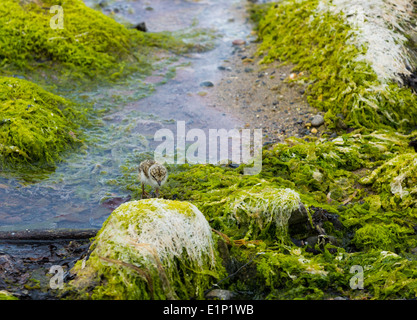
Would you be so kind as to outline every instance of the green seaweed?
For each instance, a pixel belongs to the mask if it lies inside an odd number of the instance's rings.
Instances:
[[[14,0],[7,0],[0,9],[0,33],[1,37],[0,54],[1,61],[0,66],[4,67],[15,66],[19,68],[30,69],[45,65],[49,68],[58,63],[68,69],[82,70],[84,74],[92,77],[106,73],[111,77],[125,68],[126,61],[144,62],[139,53],[134,53],[134,43],[143,40],[142,33],[130,30],[108,17],[95,10],[89,8],[80,0],[39,1],[22,4]],[[63,28],[52,28],[50,23],[55,14],[49,12],[49,8],[54,5],[59,5],[63,10]]]
[[[345,22],[343,14],[336,15],[329,12],[320,12],[316,10],[319,0],[306,0],[302,1],[283,1],[271,7],[259,23],[259,37],[262,42],[259,47],[258,54],[264,55],[262,62],[267,63],[275,60],[290,61],[296,65],[295,70],[308,72],[304,78],[310,83],[307,92],[307,100],[313,106],[326,112],[325,117],[329,128],[340,129],[338,114],[344,115],[346,124],[355,128],[376,129],[394,129],[405,132],[416,125],[417,114],[416,97],[409,88],[403,88],[394,83],[381,83],[368,63],[359,58],[366,52],[366,48],[353,45],[351,40],[356,35]]]
[[[0,77],[0,147],[1,161],[3,165],[22,163],[30,164],[43,163],[52,165],[61,158],[61,153],[71,146],[75,146],[80,141],[76,136],[78,127],[75,120],[82,117],[72,102],[48,92],[33,83],[21,79],[5,77]]]

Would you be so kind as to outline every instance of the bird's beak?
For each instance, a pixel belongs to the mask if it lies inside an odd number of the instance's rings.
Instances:
[[[161,186],[161,181],[158,181],[158,185]]]

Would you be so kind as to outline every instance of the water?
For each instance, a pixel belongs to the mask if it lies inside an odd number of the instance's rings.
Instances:
[[[239,38],[249,40],[251,28],[245,14],[244,1],[218,0],[187,1],[183,0],[154,0],[152,1],[113,1],[102,8],[103,13],[116,12],[116,19],[128,21],[132,23],[145,22],[149,32],[191,30],[197,28],[207,28],[216,32],[215,48],[207,52],[192,53],[180,56],[164,68],[143,80],[131,79],[128,86],[121,84],[112,88],[99,88],[93,92],[85,92],[89,97],[95,99],[97,108],[103,107],[104,103],[109,96],[115,97],[109,111],[100,120],[100,125],[87,130],[86,144],[77,152],[71,153],[55,171],[40,179],[26,183],[22,176],[9,176],[3,172],[0,176],[0,231],[7,230],[68,228],[99,228],[117,204],[128,199],[129,193],[127,189],[119,185],[127,171],[132,177],[141,158],[153,153],[155,147],[159,142],[155,142],[153,138],[156,131],[166,127],[175,133],[177,121],[184,121],[187,129],[197,128],[206,131],[210,129],[228,129],[242,127],[238,120],[214,106],[210,97],[214,94],[216,86],[224,71],[218,69],[224,60],[231,56],[236,48],[232,47],[232,41]],[[165,81],[166,68],[176,67],[176,74],[172,79]],[[208,88],[199,86],[202,81],[211,81],[215,87]],[[132,184],[131,189],[140,185],[138,180]],[[95,2],[86,2],[93,7]],[[106,199],[111,202],[106,207]]]

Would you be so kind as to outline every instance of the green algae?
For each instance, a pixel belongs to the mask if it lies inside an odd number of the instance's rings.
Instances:
[[[233,169],[226,166],[200,165],[169,166],[170,178],[163,190],[163,197],[190,201],[198,207],[214,229],[221,232],[229,247],[230,259],[241,265],[250,264],[245,272],[223,282],[223,288],[238,291],[253,291],[256,299],[325,299],[340,296],[350,299],[391,299],[416,297],[416,257],[414,253],[417,243],[414,227],[417,223],[414,186],[414,154],[408,143],[416,135],[403,133],[415,125],[415,98],[411,91],[394,84],[381,84],[369,65],[356,59],[367,50],[347,44],[354,33],[344,22],[344,17],[315,11],[318,1],[283,1],[278,4],[265,6],[253,15],[260,21],[258,28],[262,43],[259,50],[266,63],[276,59],[290,61],[297,64],[298,70],[307,71],[309,82],[309,102],[314,106],[326,111],[326,120],[330,128],[341,129],[338,125],[342,114],[347,124],[358,129],[335,139],[319,138],[308,141],[292,138],[263,150],[262,172],[255,176],[243,176],[243,166]],[[342,245],[319,243],[313,246],[297,245],[289,241],[288,234],[272,228],[273,224],[259,220],[262,204],[269,214],[274,211],[272,206],[274,195],[285,189],[291,189],[312,213],[316,207],[337,215],[346,231],[340,232],[328,222],[324,230],[342,240]],[[133,169],[126,168],[125,178],[135,198],[140,195]],[[363,270],[364,281],[363,288],[354,288],[352,281],[358,268]]]
[[[36,79],[40,81],[44,78],[49,76],[54,82],[58,79],[62,86],[69,85],[75,80],[81,83],[88,81],[94,81],[98,76],[102,81],[121,79],[133,73],[144,75],[149,74],[154,69],[153,64],[156,60],[155,49],[170,51],[176,54],[194,51],[206,51],[213,47],[212,39],[216,36],[208,30],[194,30],[190,32],[168,33],[170,32],[150,33],[142,32],[121,24],[98,11],[86,6],[82,0],[54,0],[30,1],[23,3],[13,0],[7,0],[0,10],[0,68],[6,73],[25,72],[36,73],[32,77],[39,75]],[[59,5],[63,11],[63,28],[51,28],[55,14],[49,12],[50,6]]]
[[[262,62],[266,63],[276,60],[290,61],[296,65],[295,70],[307,71],[308,75],[304,78],[310,83],[307,92],[308,96],[307,100],[313,106],[326,112],[325,118],[330,128],[338,129],[338,114],[344,115],[346,124],[358,128],[374,129],[393,128],[404,132],[416,125],[416,98],[410,89],[400,87],[394,83],[381,83],[372,69],[365,61],[359,59],[366,51],[366,47],[356,47],[351,41],[355,34],[346,23],[342,14],[336,15],[329,12],[320,12],[316,10],[319,1],[304,0],[306,1],[284,1],[271,7],[260,21],[258,26],[259,36],[262,42],[257,53],[265,55]]]
[[[258,282],[264,284],[265,299],[330,299],[338,296],[347,299],[379,299],[416,298],[416,275],[415,268],[417,261],[413,258],[405,258],[388,251],[373,250],[367,253],[348,253],[340,250],[333,255],[326,251],[322,254],[314,255],[299,249],[290,249],[284,252],[267,251],[255,261],[259,279]],[[360,270],[363,282],[361,288],[355,287],[357,274],[356,270]]]
[[[23,5],[13,0],[7,0],[3,5],[0,12],[0,32],[2,41],[0,54],[2,67],[13,65],[20,68],[32,68],[38,64],[46,63],[50,66],[55,63],[59,63],[70,69],[77,69],[88,75],[93,76],[105,72],[111,75],[123,69],[126,61],[141,61],[140,57],[133,52],[133,42],[142,40],[140,31],[135,33],[99,12],[85,6],[81,0],[75,0],[32,2]],[[51,5],[60,5],[64,11],[64,28],[51,28],[51,20],[54,15],[48,12]]]
[[[106,221],[93,242],[91,255],[86,260],[78,261],[72,271],[77,274],[77,278],[71,282],[66,290],[74,293],[77,298],[100,299],[178,299],[203,298],[205,290],[210,287],[211,282],[225,273],[213,239],[210,227],[204,217],[194,205],[184,202],[154,199],[145,200],[128,202],[116,209]]]
[[[414,254],[409,255],[417,245],[414,227],[417,223],[417,213],[413,207],[385,205],[384,200],[392,197],[391,189],[380,190],[378,185],[372,186],[363,183],[376,177],[390,183],[390,175],[377,169],[399,157],[411,160],[409,142],[414,136],[380,130],[369,133],[359,131],[343,135],[335,139],[325,138],[308,141],[292,138],[283,143],[263,148],[262,170],[258,176],[243,176],[243,167],[232,169],[226,166],[202,165],[185,165],[171,168],[169,181],[165,187],[164,197],[176,197],[189,200],[203,212],[212,227],[235,242],[230,251],[232,258],[245,263],[258,253],[263,253],[252,262],[251,279],[241,276],[224,286],[229,290],[255,291],[258,299],[323,299],[342,296],[352,299],[389,299],[403,296],[412,297],[415,293],[413,278],[406,280],[414,265]],[[268,223],[257,229],[250,229],[259,224],[257,216],[246,215],[247,220],[240,224],[230,218],[239,195],[244,195],[255,189],[248,202],[255,201],[261,204],[271,200],[270,195],[289,187],[299,194],[299,198],[307,208],[318,207],[337,215],[345,229],[342,233],[330,225],[325,225],[325,231],[341,240],[339,246],[318,244],[313,248],[319,252],[315,254],[306,251],[308,246],[297,248],[289,239],[287,233],[277,232]],[[387,250],[399,256],[400,262],[408,266],[398,270],[394,262],[390,264],[398,277],[411,285],[396,286],[385,281],[387,265],[382,260],[369,258]],[[375,279],[377,286],[371,281],[365,281],[365,290],[351,290],[350,280],[354,275],[348,271],[355,265],[370,268],[370,279]],[[340,256],[354,257],[342,261]],[[410,167],[404,165],[400,166],[405,170]],[[290,252],[299,252],[296,256]],[[236,241],[242,238],[247,241]]]
[[[370,174],[369,176],[362,178],[361,183],[366,184],[372,184],[373,189],[381,195],[381,206],[386,209],[397,208],[415,208],[417,199],[415,195],[417,190],[416,187],[416,174],[417,170],[416,153],[404,153],[406,154],[401,154],[390,160],[385,162]]]
[[[19,300],[18,298],[14,296],[10,293],[6,291],[2,290],[1,292],[0,290],[0,300]]]
[[[0,147],[1,161],[3,165],[20,163],[33,164],[40,163],[53,164],[60,159],[61,153],[79,142],[76,136],[77,130],[75,119],[81,115],[74,107],[73,103],[61,97],[48,92],[30,82],[16,78],[0,77],[0,108],[1,112],[0,139]]]

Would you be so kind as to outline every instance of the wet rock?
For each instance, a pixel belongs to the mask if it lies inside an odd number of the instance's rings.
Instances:
[[[242,39],[236,39],[232,41],[232,44],[236,46],[238,46],[246,44],[246,41]]]
[[[211,300],[231,300],[236,295],[232,291],[219,289],[215,289],[213,290],[212,290],[205,295],[205,298]]]
[[[311,122],[311,125],[314,127],[318,127],[324,124],[324,117],[322,115],[318,114],[314,116]]]
[[[215,85],[210,81],[204,81],[200,83],[200,86],[203,87],[212,87]]]
[[[145,22],[141,22],[139,23],[133,27],[135,28],[133,29],[139,30],[137,31],[147,32],[146,22],[145,24]]]
[[[130,200],[131,198],[130,194],[126,197],[115,197],[108,199],[105,200],[101,202],[101,206],[114,210],[115,209],[123,203],[124,203]]]
[[[337,124],[336,124],[338,129],[341,129],[346,130],[348,128],[345,122],[340,118],[337,119]]]
[[[229,67],[222,66],[218,66],[218,70],[225,71],[231,71],[233,70]]]
[[[319,228],[324,229],[324,226],[325,222],[330,222],[333,226],[335,230],[341,231],[344,229],[343,224],[339,221],[339,217],[338,215],[329,213],[328,211],[322,208],[312,206],[309,208],[315,212],[312,214],[312,218],[313,224],[317,227],[321,227]],[[324,230],[324,232],[328,233],[328,232]]]
[[[290,236],[297,239],[302,239],[307,237],[315,231],[311,224],[307,210],[301,202],[298,209],[294,210],[291,215],[288,221],[288,225],[289,231]]]
[[[412,140],[411,142],[410,140],[409,146],[414,148],[415,152],[417,152],[417,140]]]
[[[106,0],[100,0],[98,3],[98,5],[102,8],[107,7],[108,5],[108,1]]]

